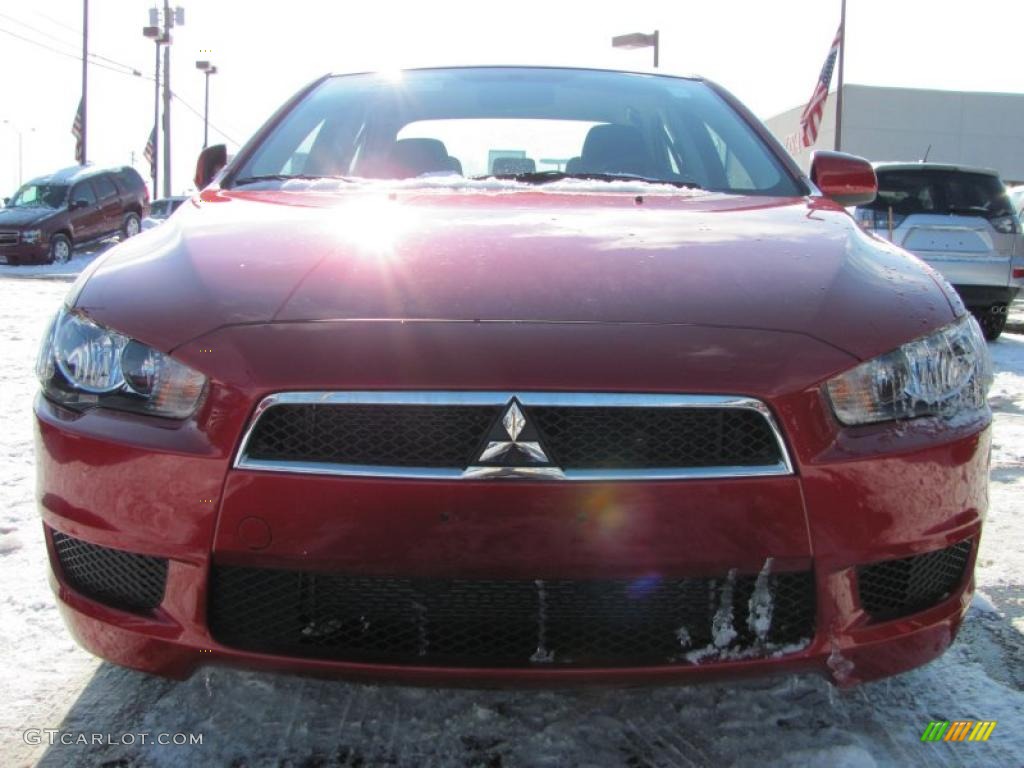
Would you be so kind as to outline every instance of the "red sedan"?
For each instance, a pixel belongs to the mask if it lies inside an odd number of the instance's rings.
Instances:
[[[716,85],[695,79],[571,69],[465,68],[327,77],[302,90],[223,168],[223,147],[205,150],[196,173],[203,190],[166,223],[107,252],[76,284],[45,338],[37,366],[42,388],[36,404],[39,497],[57,598],[71,632],[89,650],[119,664],[174,677],[215,662],[430,684],[677,683],[719,677],[816,670],[843,686],[907,670],[938,656],[952,642],[972,596],[973,567],[987,503],[990,360],[978,327],[943,278],[906,252],[860,230],[844,209],[874,196],[874,171],[860,158],[820,152],[807,179],[754,116]]]

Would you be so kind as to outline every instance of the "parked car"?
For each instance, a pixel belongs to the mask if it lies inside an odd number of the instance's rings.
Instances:
[[[149,229],[153,227],[158,226],[168,219],[169,217],[188,197],[184,196],[171,196],[171,197],[156,199],[151,203],[149,216],[144,219],[142,225],[142,229]]]
[[[0,211],[0,263],[14,264],[68,262],[75,248],[121,233],[123,239],[139,233],[142,219],[149,211],[148,192],[140,175],[132,167],[100,168],[88,166],[74,166],[33,180],[22,186]]]
[[[1019,217],[1024,221],[1024,184],[1010,188],[1009,195],[1013,205],[1013,207],[1017,212]]]
[[[705,80],[577,69],[472,67],[325,77],[300,92],[226,168],[224,146],[204,149],[197,164],[198,205],[184,205],[167,223],[111,250],[73,289],[41,344],[36,404],[38,491],[57,598],[75,639],[106,660],[178,678],[209,662],[421,683],[568,684],[698,681],[720,676],[817,671],[842,686],[900,672],[939,656],[952,641],[971,602],[974,564],[988,497],[991,362],[979,327],[949,286],[916,258],[862,231],[843,207],[870,202],[877,188],[871,164],[846,154],[818,152],[808,180],[758,120],[723,89]],[[574,167],[492,174],[488,159],[508,150]]]
[[[937,269],[954,287],[972,313],[976,315],[988,340],[997,339],[1005,326],[1008,308],[1024,283],[1024,241],[1021,234],[1021,221],[996,171],[930,163],[885,163],[875,165],[880,190],[874,202],[857,208],[856,217],[864,227],[911,251]]]

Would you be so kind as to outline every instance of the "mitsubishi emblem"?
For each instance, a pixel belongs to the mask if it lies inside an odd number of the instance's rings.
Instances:
[[[506,407],[501,417],[492,427],[474,465],[465,470],[465,475],[475,477],[563,477],[562,471],[552,464],[541,442],[539,433],[524,413],[517,400],[513,398]]]

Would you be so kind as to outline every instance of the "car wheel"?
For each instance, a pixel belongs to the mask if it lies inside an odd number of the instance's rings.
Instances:
[[[996,304],[986,308],[973,309],[972,312],[978,320],[986,340],[993,341],[999,338],[1005,327],[1007,320],[1008,310],[1007,305],[1003,304]]]
[[[121,239],[123,240],[137,235],[141,229],[141,224],[139,216],[134,213],[129,213],[125,215],[121,231]]]
[[[70,240],[65,234],[56,234],[51,239],[49,254],[49,263],[65,264],[71,260],[72,256],[72,245]]]

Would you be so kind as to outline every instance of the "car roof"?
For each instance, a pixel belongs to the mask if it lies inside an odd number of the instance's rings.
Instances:
[[[877,162],[872,164],[876,171],[947,171],[983,174],[998,177],[999,173],[995,169],[980,167],[948,164],[921,162]]]
[[[30,180],[28,184],[71,184],[105,173],[120,173],[126,171],[135,170],[128,166],[101,167],[93,166],[70,166]]]
[[[704,81],[705,77],[695,74],[670,74],[655,69],[643,70],[626,70],[596,67],[578,67],[545,65],[499,64],[489,64],[487,65],[464,65],[409,67],[398,70],[403,72],[426,71],[447,71],[503,69],[544,70],[575,71],[641,75],[698,81]],[[377,74],[388,75],[389,71],[381,70],[338,72],[329,72],[325,77],[340,77],[356,75]]]

